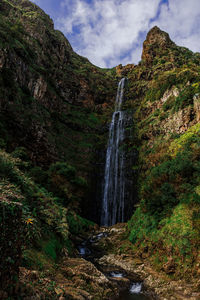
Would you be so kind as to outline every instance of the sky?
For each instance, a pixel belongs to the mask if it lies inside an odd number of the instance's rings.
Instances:
[[[43,9],[54,20],[55,28],[63,32],[71,44],[75,52],[88,58],[94,64],[103,68],[110,68],[120,64],[125,65],[129,63],[133,63],[137,64],[141,57],[143,43],[149,30],[156,25],[162,30],[168,32],[172,40],[178,45],[186,47],[195,52],[200,52],[200,0],[31,0]]]

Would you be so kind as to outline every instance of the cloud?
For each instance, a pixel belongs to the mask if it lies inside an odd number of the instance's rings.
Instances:
[[[168,0],[168,4],[163,4],[161,7],[160,13],[158,17],[151,25],[158,25],[162,30],[167,31],[170,35],[171,39],[177,43],[178,45],[187,47],[195,52],[200,50],[199,42],[200,36],[200,0]]]
[[[63,0],[62,4],[62,8],[66,15],[56,21],[56,27],[62,30],[72,43],[73,49],[80,54],[89,58],[91,62],[99,66],[104,67],[113,66],[123,62],[124,64],[133,62],[129,60],[134,58],[136,63],[140,58],[142,41],[140,41],[140,36],[141,32],[146,32],[149,28],[150,20],[156,16],[160,0],[151,1],[147,0],[94,0],[89,3],[83,0]]]
[[[85,56],[94,64],[103,67],[112,67],[119,64],[136,63],[141,59],[142,48],[142,44],[148,31],[155,25],[159,26],[163,30],[169,33],[171,38],[176,44],[187,47],[196,52],[200,50],[199,40],[200,38],[200,0],[100,0],[56,0],[31,0],[42,7],[53,17],[55,23],[55,27],[63,32],[69,40],[75,51],[81,55]]]

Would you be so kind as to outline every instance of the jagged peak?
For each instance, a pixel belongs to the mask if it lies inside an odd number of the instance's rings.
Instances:
[[[169,34],[164,31],[161,30],[158,26],[154,26],[148,33],[146,37],[146,39],[143,44],[142,60],[143,60],[149,63],[153,60],[151,59],[157,55],[157,53],[156,49],[160,48],[164,49],[169,48],[174,45],[175,45],[173,41],[170,39]]]
[[[161,30],[158,26],[153,26],[155,27],[151,28],[147,35],[145,43],[146,42],[156,43],[163,44],[163,43],[166,44],[173,44],[173,43],[170,38],[168,33],[165,33],[167,32]]]

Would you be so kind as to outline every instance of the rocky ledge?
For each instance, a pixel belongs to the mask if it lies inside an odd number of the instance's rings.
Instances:
[[[132,283],[142,283],[142,294],[147,295],[148,299],[165,300],[183,300],[185,299],[196,300],[200,299],[200,294],[199,290],[200,284],[200,280],[196,285],[191,282],[189,283],[182,280],[172,280],[164,271],[158,273],[147,258],[140,258],[134,255],[131,244],[126,244],[125,248],[121,247],[124,245],[124,239],[127,233],[125,224],[118,224],[108,228],[98,228],[95,232],[86,234],[80,237],[76,237],[77,252],[73,253],[75,257],[69,257],[68,252],[64,253],[62,260],[56,265],[47,267],[45,271],[36,271],[25,268],[20,268],[20,279],[13,291],[13,295],[16,294],[23,299],[60,299],[58,300],[71,299],[82,300],[119,299],[119,293],[124,290],[128,290]],[[78,245],[84,245],[85,249],[89,248],[88,255],[82,255]],[[7,294],[2,292],[0,295],[2,299],[7,299]],[[165,265],[162,270],[172,267]]]
[[[196,300],[200,299],[200,281],[196,283],[191,282],[189,283],[183,280],[173,280],[167,275],[167,271],[158,273],[148,260],[148,258],[140,258],[136,257],[133,252],[128,250],[128,244],[125,252],[120,246],[121,242],[122,244],[123,237],[126,233],[126,226],[122,224],[118,224],[106,230],[108,233],[107,237],[104,238],[98,243],[104,245],[110,245],[111,252],[115,253],[109,253],[101,257],[98,261],[99,266],[103,269],[109,268],[114,269],[118,268],[130,276],[136,281],[139,281],[143,283],[143,289],[145,293],[152,299],[163,300],[183,300],[185,299]],[[167,266],[163,266],[163,270],[166,270],[172,266],[165,265]]]

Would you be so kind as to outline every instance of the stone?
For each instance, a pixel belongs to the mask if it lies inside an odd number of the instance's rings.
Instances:
[[[166,32],[162,31],[156,26],[155,25],[148,33],[146,39],[143,44],[142,59],[147,65],[151,65],[155,56],[159,54],[158,53],[157,49],[162,48],[163,52],[166,48],[168,48],[174,45],[169,36]]]

